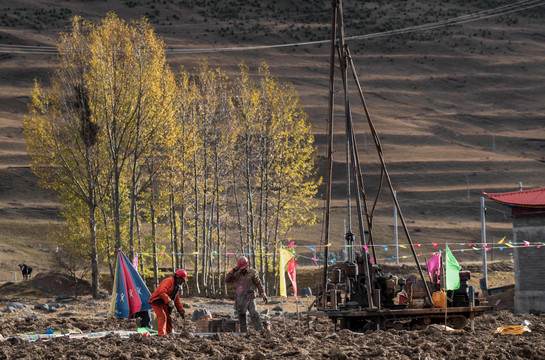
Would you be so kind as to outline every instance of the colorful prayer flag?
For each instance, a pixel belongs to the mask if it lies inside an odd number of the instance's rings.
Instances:
[[[296,301],[297,303],[298,301],[297,289],[296,276],[296,272],[295,268],[297,265],[292,257],[289,261],[287,269],[288,275],[292,284]]]
[[[428,260],[427,261],[427,265],[428,271],[432,280],[437,278],[437,283],[439,283],[439,279],[438,275],[441,263],[441,257],[440,253],[438,253]],[[436,275],[435,277],[433,276]]]
[[[288,297],[287,296],[286,290],[285,273],[285,267],[289,261],[293,256],[293,254],[285,249],[281,248],[279,251],[279,288],[280,296]]]
[[[149,290],[138,273],[124,253],[119,249],[112,293],[112,298],[110,312],[119,318],[127,318],[134,315],[137,312],[152,309],[148,302],[151,295]]]
[[[459,272],[461,268],[453,255],[447,245],[446,248],[446,260],[445,283],[445,290],[454,290],[459,289],[460,285],[460,279]]]
[[[135,256],[134,256],[132,264],[135,269],[138,270],[138,253],[135,253]]]

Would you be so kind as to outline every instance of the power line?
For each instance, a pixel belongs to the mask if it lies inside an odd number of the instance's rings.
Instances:
[[[544,5],[545,1],[539,0],[524,0],[513,4],[505,5],[499,7],[445,20],[393,30],[376,33],[346,37],[345,40],[349,41],[354,40],[366,40],[388,36],[397,35],[420,31],[424,31],[482,20],[525,10]],[[166,54],[186,54],[209,53],[240,51],[249,51],[267,49],[291,47],[326,44],[330,42],[330,39],[323,40],[271,45],[261,45],[238,47],[210,48],[189,49],[187,48],[166,48]],[[0,52],[9,53],[19,53],[45,55],[57,54],[56,47],[47,47],[16,45],[0,44]]]
[[[377,33],[355,36],[345,37],[345,40],[364,40],[419,31],[432,30],[440,27],[444,27],[485,19],[496,16],[505,15],[511,13],[528,9],[545,4],[545,2],[540,0],[524,0],[517,3],[475,13],[455,18],[444,20],[437,22]],[[204,53],[234,51],[238,51],[257,50],[271,48],[277,48],[297,46],[315,45],[328,43],[332,40],[326,40],[303,42],[286,44],[268,45],[263,45],[243,47],[217,48],[187,49],[167,49],[167,53],[174,54],[181,54]]]

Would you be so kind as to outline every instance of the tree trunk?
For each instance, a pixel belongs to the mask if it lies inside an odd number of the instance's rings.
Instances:
[[[194,264],[195,262],[194,276],[195,282],[194,280],[195,291],[196,297],[201,295],[199,284],[199,222],[199,201],[198,184],[197,167],[196,154],[194,154],[194,160],[193,158],[194,166],[194,174],[194,193],[195,197],[194,201],[195,213],[195,241],[194,245],[195,249],[195,253]]]
[[[155,207],[152,200],[150,204],[151,220],[151,232],[153,248],[153,262],[154,270],[153,268],[154,276],[154,285],[156,289],[159,283],[158,274],[158,265],[157,252],[158,250],[156,234],[156,222]]]
[[[91,266],[92,288],[92,295],[94,299],[98,299],[100,294],[99,274],[98,259],[97,243],[96,232],[96,219],[95,214],[96,206],[93,204],[89,204],[89,229],[90,233],[91,257]]]

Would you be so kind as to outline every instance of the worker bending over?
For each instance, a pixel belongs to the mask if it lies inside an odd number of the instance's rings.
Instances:
[[[162,336],[173,331],[171,313],[175,306],[182,318],[185,318],[185,311],[179,299],[179,292],[181,284],[185,282],[187,278],[186,270],[180,269],[175,272],[174,277],[169,277],[163,280],[155,290],[148,301],[152,306],[156,314],[158,322],[158,335]]]

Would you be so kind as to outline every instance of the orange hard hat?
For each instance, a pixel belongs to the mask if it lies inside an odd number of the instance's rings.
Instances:
[[[185,281],[187,278],[187,274],[185,270],[184,269],[180,269],[175,272],[175,277],[179,277],[183,279]]]
[[[237,266],[241,269],[243,269],[247,267],[249,263],[248,259],[244,256],[241,256],[237,261]]]

